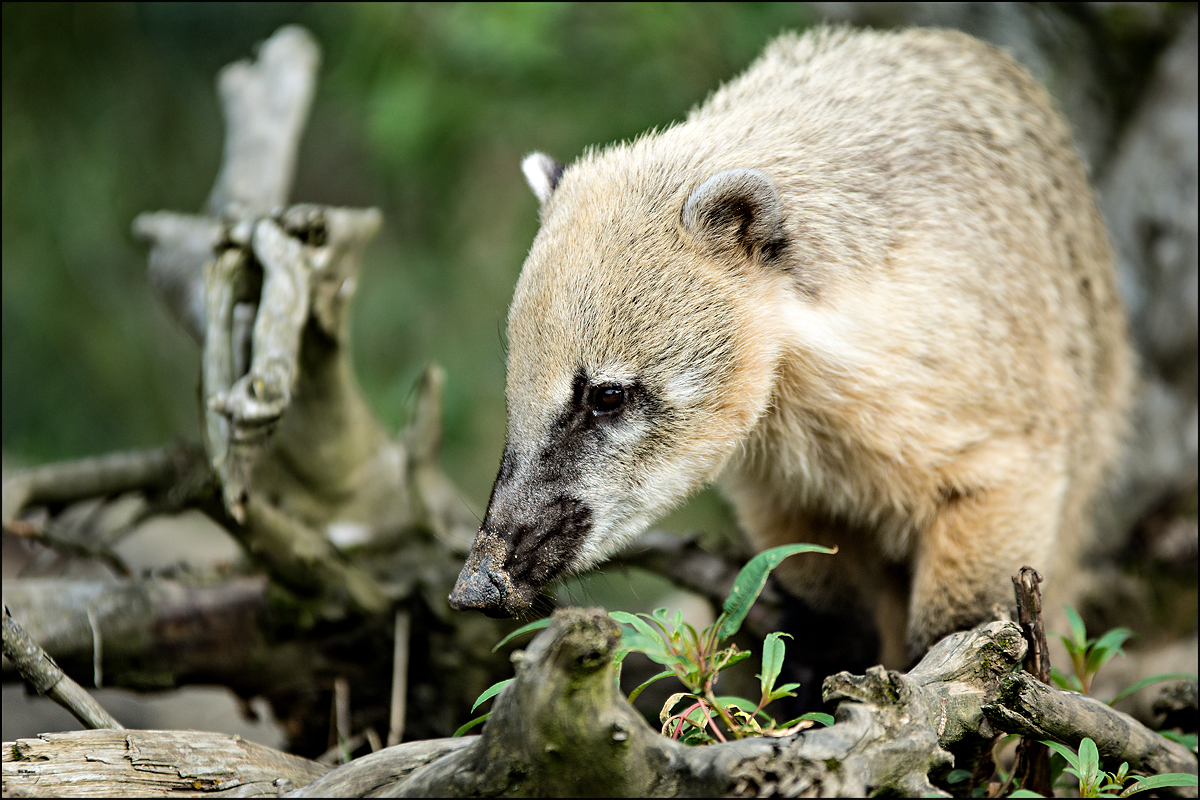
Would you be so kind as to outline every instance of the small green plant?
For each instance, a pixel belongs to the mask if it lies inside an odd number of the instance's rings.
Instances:
[[[1098,638],[1087,638],[1085,626],[1079,614],[1071,606],[1064,606],[1071,631],[1069,635],[1054,633],[1062,640],[1072,662],[1073,674],[1067,675],[1055,668],[1051,667],[1051,679],[1062,688],[1088,694],[1093,681],[1099,670],[1115,656],[1125,655],[1122,645],[1135,634],[1127,628],[1121,627],[1113,629]],[[1118,693],[1108,704],[1112,705],[1151,684],[1168,680],[1196,680],[1196,675],[1188,673],[1166,673],[1148,677],[1133,684]]]
[[[785,633],[773,632],[764,641],[759,677],[761,692],[757,702],[737,697],[715,695],[715,687],[721,671],[752,656],[726,640],[736,634],[765,585],[769,572],[789,556],[806,552],[831,553],[836,551],[808,543],[776,547],[758,554],[740,571],[717,619],[702,631],[683,621],[679,611],[672,615],[664,608],[649,614],[611,613],[613,618],[627,627],[616,659],[620,661],[630,652],[640,652],[666,668],[630,693],[631,702],[645,688],[659,679],[675,676],[688,691],[672,694],[660,712],[663,734],[690,744],[704,744],[749,736],[782,735],[806,723],[833,723],[827,714],[808,714],[780,725],[763,710],[770,702],[793,695],[798,683],[775,686],[785,659]]]
[[[1073,674],[1067,675],[1055,668],[1051,667],[1051,679],[1062,688],[1088,694],[1093,678],[1107,662],[1117,655],[1124,655],[1122,644],[1134,635],[1133,631],[1123,627],[1112,629],[1099,638],[1087,638],[1085,626],[1079,614],[1071,606],[1064,606],[1070,628],[1070,635],[1054,633],[1062,640],[1072,662]]]
[[[776,684],[784,661],[786,633],[770,633],[764,641],[760,679],[761,695],[757,702],[738,697],[716,696],[714,689],[721,671],[753,655],[725,641],[736,634],[764,587],[770,571],[790,555],[808,552],[832,554],[837,550],[809,544],[795,544],[773,548],[756,555],[740,571],[716,621],[699,632],[676,612],[658,609],[651,614],[609,613],[623,627],[622,642],[614,656],[618,681],[621,663],[630,652],[640,652],[666,668],[633,690],[628,697],[631,702],[648,686],[666,677],[677,677],[688,691],[672,694],[660,713],[664,734],[693,745],[754,736],[784,734],[817,722],[827,725],[834,723],[828,714],[810,713],[779,725],[763,708],[777,699],[793,696],[797,683]],[[550,620],[542,619],[516,629],[497,644],[494,650],[523,634],[545,627]],[[480,695],[472,710],[501,692],[511,679],[493,685]],[[459,736],[486,720],[488,713],[465,724],[454,735]]]
[[[1197,787],[1197,776],[1187,773],[1166,773],[1148,777],[1128,775],[1129,765],[1124,761],[1115,773],[1104,772],[1101,768],[1097,746],[1091,738],[1085,738],[1080,742],[1078,753],[1057,742],[1047,741],[1041,742],[1061,756],[1068,763],[1065,772],[1077,778],[1079,796],[1085,798],[1114,798],[1127,797],[1142,791],[1172,787]],[[1008,796],[1013,797],[1034,798],[1043,796],[1029,790],[1019,789]]]

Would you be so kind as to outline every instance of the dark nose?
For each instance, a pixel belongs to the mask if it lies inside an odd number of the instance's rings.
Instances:
[[[504,596],[503,583],[493,572],[490,558],[484,556],[477,565],[472,565],[469,560],[460,573],[449,599],[450,605],[457,610],[466,610],[470,609],[481,610],[490,615],[495,611],[497,616],[506,616],[503,612]]]

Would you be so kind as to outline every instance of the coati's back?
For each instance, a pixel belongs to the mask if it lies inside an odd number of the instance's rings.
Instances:
[[[834,559],[790,559],[783,567],[792,588],[816,603],[852,598],[873,606],[891,663],[913,656],[945,632],[979,621],[1012,596],[1008,577],[1026,562],[1043,569],[1078,546],[1105,474],[1116,460],[1133,377],[1106,234],[1067,126],[1043,89],[1004,53],[962,34],[945,31],[882,33],[822,30],[778,39],[743,76],[722,88],[678,126],[585,156],[565,169],[543,156],[530,157],[525,170],[542,202],[543,225],[520,277],[509,320],[509,441],[485,522],[455,593],[457,605],[521,610],[531,592],[560,575],[593,565],[718,471],[744,527],[760,547],[797,540],[831,542],[843,548]]]

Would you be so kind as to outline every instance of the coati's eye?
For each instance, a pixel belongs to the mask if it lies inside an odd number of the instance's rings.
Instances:
[[[622,409],[627,401],[627,392],[625,388],[619,385],[607,384],[591,388],[589,400],[592,413],[597,416],[614,414]]]

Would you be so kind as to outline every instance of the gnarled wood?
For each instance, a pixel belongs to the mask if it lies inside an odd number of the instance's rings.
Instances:
[[[1104,763],[1128,762],[1134,772],[1150,775],[1169,772],[1197,773],[1197,758],[1187,748],[1152,731],[1131,717],[1087,695],[1055,689],[1034,679],[1026,673],[1020,672],[1004,677],[996,702],[985,707],[984,711],[997,726],[1007,731],[1041,739],[1053,739],[1074,747],[1086,736],[1094,740]],[[1195,796],[1196,790],[1193,786],[1187,796]]]
[[[98,730],[48,734],[3,745],[4,796],[43,797],[277,797],[280,787],[305,785],[329,771],[329,767],[227,734],[186,731]]]

